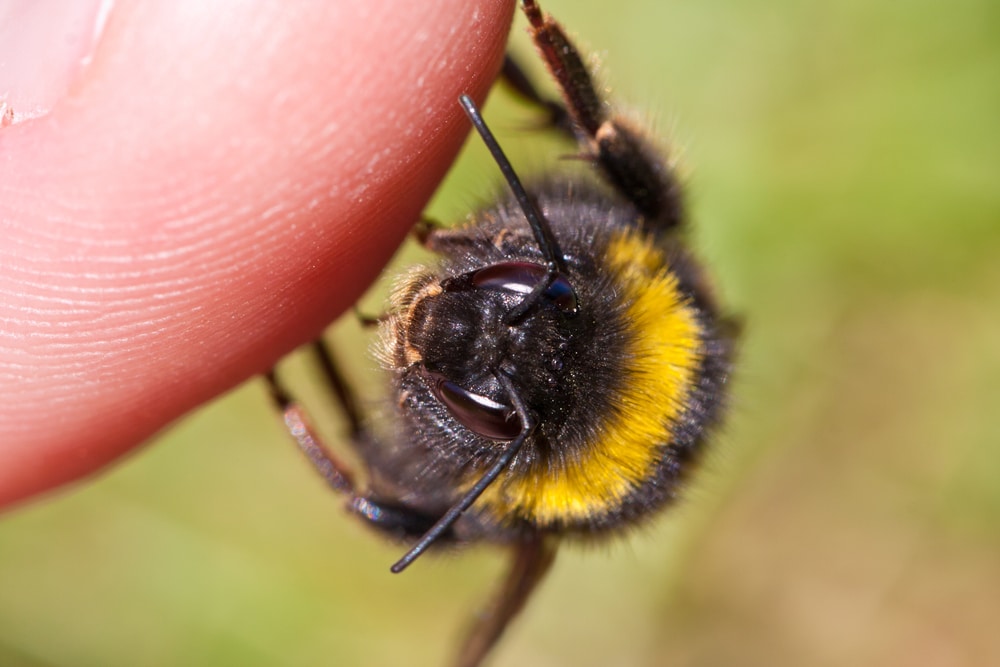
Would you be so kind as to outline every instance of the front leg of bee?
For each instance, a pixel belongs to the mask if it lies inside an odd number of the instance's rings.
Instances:
[[[271,371],[265,377],[272,400],[282,413],[287,430],[315,469],[330,488],[349,497],[349,508],[367,524],[390,537],[403,541],[411,541],[423,535],[441,517],[424,513],[402,504],[378,498],[370,494],[363,494],[358,491],[351,468],[329,448],[325,445],[310,424],[306,412]],[[323,343],[319,342],[314,346],[326,379],[341,406],[349,425],[351,437],[357,449],[362,450],[369,435],[365,429],[353,394],[343,379],[329,351]],[[442,535],[442,541],[448,542],[453,536],[450,531]]]
[[[440,255],[449,256],[459,255],[463,253],[481,253],[484,237],[477,233],[470,233],[469,229],[463,226],[449,227],[427,217],[422,217],[414,226],[413,233],[416,240],[425,249]],[[500,239],[493,239],[495,246],[499,243]]]
[[[542,10],[534,0],[522,0],[522,6],[530,24],[530,34],[560,89],[578,141],[588,157],[592,159],[608,181],[621,195],[634,204],[651,228],[664,230],[680,225],[682,214],[680,188],[668,165],[641,132],[624,119],[612,113],[607,103],[598,93],[591,76],[578,51],[559,24]]]

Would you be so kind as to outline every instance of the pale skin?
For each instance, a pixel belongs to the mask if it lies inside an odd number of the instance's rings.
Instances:
[[[513,0],[437,0],[433,3],[402,3],[395,0],[319,3],[245,2],[207,11],[196,1],[152,3],[118,0],[91,51],[91,61],[36,94],[52,103],[46,114],[0,128],[0,507],[8,507],[100,470],[192,409],[267,369],[352,306],[409,231],[451,163],[470,127],[456,100],[463,91],[482,101],[501,63],[514,5]]]

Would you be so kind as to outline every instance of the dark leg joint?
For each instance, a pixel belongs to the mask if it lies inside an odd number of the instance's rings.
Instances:
[[[395,539],[402,541],[412,541],[418,539],[431,529],[440,517],[421,512],[405,506],[392,504],[364,497],[354,497],[350,504],[351,510],[363,519],[371,526]],[[453,530],[449,529],[439,537],[438,541],[450,542],[455,540]]]

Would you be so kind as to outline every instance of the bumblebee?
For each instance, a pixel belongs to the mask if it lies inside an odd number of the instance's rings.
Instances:
[[[650,518],[674,500],[723,410],[735,337],[733,321],[721,315],[702,268],[684,243],[681,188],[666,156],[601,98],[579,53],[560,26],[532,0],[522,0],[531,36],[561,94],[562,103],[544,98],[509,58],[503,76],[522,97],[547,111],[553,128],[572,137],[595,174],[550,175],[525,188],[469,97],[459,101],[503,173],[511,194],[475,215],[458,229],[418,224],[417,239],[441,257],[436,267],[412,269],[398,284],[381,327],[378,355],[391,375],[395,399],[388,425],[367,421],[327,347],[316,344],[319,362],[347,417],[352,444],[365,469],[365,483],[360,485],[347,465],[318,440],[303,410],[272,372],[267,379],[291,434],[332,489],[347,495],[351,511],[375,529],[409,545],[409,551],[390,569],[399,573],[432,546],[490,542],[512,547],[514,561],[497,597],[467,637],[456,664],[478,666],[552,564],[558,543],[566,538],[607,539]]]

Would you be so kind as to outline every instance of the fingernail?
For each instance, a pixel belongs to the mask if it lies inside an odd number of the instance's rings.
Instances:
[[[111,8],[113,0],[9,0],[0,5],[0,127],[46,114],[67,91],[89,62]]]

